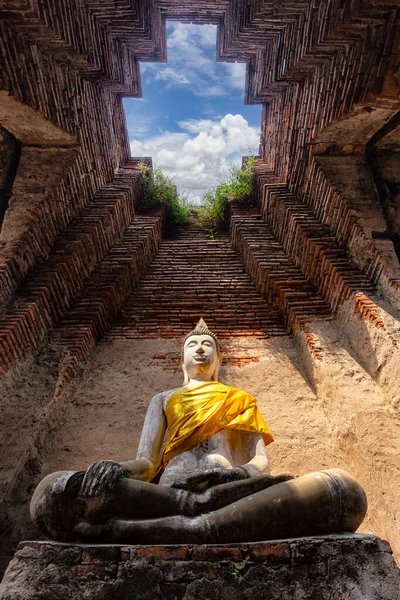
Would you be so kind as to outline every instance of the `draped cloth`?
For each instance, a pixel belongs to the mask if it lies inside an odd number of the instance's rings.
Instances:
[[[171,394],[166,406],[166,413],[168,428],[168,437],[162,459],[163,468],[170,460],[181,453],[195,446],[223,429],[233,429],[262,434],[266,446],[273,441],[273,437],[257,406],[255,398],[245,392],[214,381],[208,381],[192,388],[184,387]]]

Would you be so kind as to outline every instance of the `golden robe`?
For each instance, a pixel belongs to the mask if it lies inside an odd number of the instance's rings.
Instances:
[[[170,397],[166,406],[166,413],[168,428],[168,437],[162,459],[163,468],[174,457],[198,444],[223,429],[233,429],[262,434],[266,446],[273,441],[273,437],[257,406],[255,398],[244,391],[229,387],[218,382],[209,381],[192,388],[184,387],[174,392]]]

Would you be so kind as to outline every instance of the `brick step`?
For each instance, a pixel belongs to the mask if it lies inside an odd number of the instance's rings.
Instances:
[[[279,311],[289,330],[296,330],[300,329],[306,332],[306,342],[316,359],[321,359],[318,340],[315,336],[309,333],[308,324],[315,320],[325,320],[331,318],[330,308],[316,287],[304,275],[292,259],[288,256],[283,247],[275,238],[271,229],[263,220],[258,210],[251,206],[241,206],[234,202],[230,207],[230,220],[232,236],[232,244],[239,254],[260,295]]]
[[[92,274],[85,287],[84,293],[78,300],[65,319],[58,324],[58,337],[60,342],[68,351],[68,360],[64,366],[62,377],[63,383],[70,380],[74,377],[77,367],[89,354],[97,342],[109,329],[114,319],[141,278],[146,272],[157,251],[161,241],[163,218],[163,210],[156,210],[148,215],[136,214],[134,221],[129,225],[119,243],[114,246]]]
[[[266,302],[256,291],[239,258],[230,245],[229,236],[221,233],[217,240],[209,240],[201,229],[192,224],[163,241],[157,256],[137,289],[123,308],[120,316],[114,324],[107,337],[173,337],[182,335],[192,328],[202,315],[210,327],[220,335],[249,335],[265,336],[286,334],[286,329],[277,311]]]
[[[30,348],[36,348],[51,327],[57,323],[68,311],[93,271],[112,246],[117,243],[134,216],[133,201],[138,192],[137,172],[122,171],[118,173],[113,181],[97,193],[90,204],[57,238],[46,261],[36,267],[19,289],[14,303],[0,320],[0,371],[5,373],[17,358],[22,358]]]
[[[263,219],[270,227],[273,234],[283,245],[285,251],[292,259],[307,279],[313,283],[334,312],[341,302],[352,295],[360,293],[371,293],[374,287],[369,277],[362,272],[352,261],[345,248],[340,245],[328,226],[322,224],[310,208],[299,201],[296,196],[283,187],[271,185],[267,187],[261,210]]]
[[[298,324],[302,326],[308,321],[319,318],[328,318],[330,314],[329,307],[314,285],[307,279],[276,240],[270,227],[264,222],[256,208],[252,207],[243,207],[236,204],[231,204],[231,213],[232,244],[240,254],[248,272],[252,278],[260,294],[279,310],[289,327]]]

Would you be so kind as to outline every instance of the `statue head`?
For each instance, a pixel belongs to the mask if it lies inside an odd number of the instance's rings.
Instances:
[[[215,334],[211,332],[202,318],[201,318],[195,328],[185,337],[183,345],[183,363],[182,367],[184,374],[184,385],[187,385],[191,379],[201,378],[205,381],[210,380],[218,381],[218,376],[221,360],[220,344]]]

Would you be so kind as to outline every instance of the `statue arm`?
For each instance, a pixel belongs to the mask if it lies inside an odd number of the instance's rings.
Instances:
[[[130,478],[138,479],[144,481],[149,481],[154,473],[167,426],[166,419],[163,406],[164,402],[164,394],[162,393],[153,397],[149,405],[146,415],[139,443],[136,459],[130,461],[120,462],[121,466],[125,468]]]
[[[263,474],[270,474],[270,465],[266,447],[263,439],[260,434],[250,434],[247,439],[248,448],[246,453],[250,457],[247,463],[241,465],[241,468],[245,470],[251,478]]]
[[[150,480],[151,476],[154,471],[166,428],[166,420],[163,409],[164,394],[160,393],[152,398],[146,415],[136,459],[131,461],[117,462],[110,460],[102,460],[90,465],[85,474],[80,491],[82,497],[98,496],[103,492],[112,489],[118,479],[125,477],[146,481]]]

